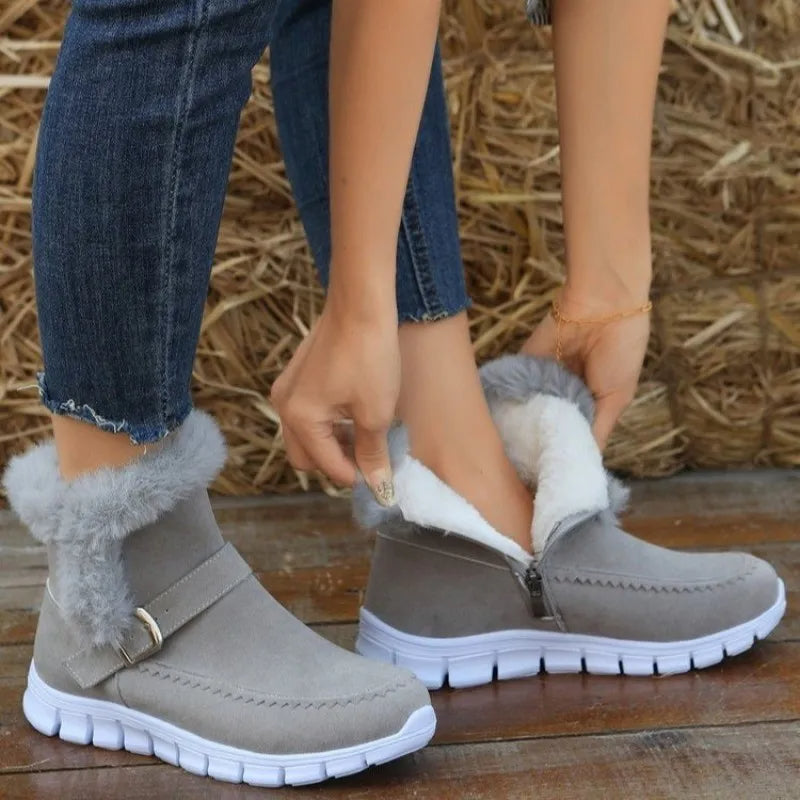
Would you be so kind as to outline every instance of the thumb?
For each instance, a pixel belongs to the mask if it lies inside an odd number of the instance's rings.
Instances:
[[[356,463],[370,489],[378,502],[386,508],[395,505],[395,498],[392,473],[388,451],[387,430],[383,429],[378,430],[366,428],[355,423],[355,441],[354,450]]]
[[[627,405],[625,398],[620,393],[616,392],[597,398],[596,402],[595,417],[592,430],[595,438],[601,451],[605,449],[607,443],[619,418]]]

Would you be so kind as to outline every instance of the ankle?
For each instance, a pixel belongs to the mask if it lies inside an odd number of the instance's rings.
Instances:
[[[116,468],[122,467],[142,456],[147,450],[146,446],[133,444],[126,434],[106,432],[84,421],[64,416],[53,415],[52,420],[60,474],[65,481],[74,480],[82,475],[105,467]]]
[[[528,552],[531,548],[531,523],[533,511],[531,493],[523,484],[498,441],[497,445],[489,444],[482,448],[472,447],[441,449],[430,445],[417,447],[412,445],[412,454],[455,491],[463,497],[498,531],[514,541]]]

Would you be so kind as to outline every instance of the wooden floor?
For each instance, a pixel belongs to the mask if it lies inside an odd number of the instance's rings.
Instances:
[[[439,725],[432,747],[398,762],[321,786],[275,791],[228,785],[193,776],[151,758],[72,745],[37,734],[25,722],[20,704],[46,571],[44,552],[5,511],[0,517],[0,798],[130,799],[193,798],[205,793],[212,798],[290,797],[299,800],[307,798],[512,798],[563,799],[677,798],[800,799],[800,473],[764,473],[689,476],[636,485],[627,528],[649,540],[677,548],[741,548],[772,561],[787,584],[789,609],[783,622],[766,643],[715,668],[673,677],[542,676],[468,690],[434,692]],[[324,636],[352,648],[359,600],[367,577],[371,540],[350,523],[348,504],[321,496],[216,502],[220,524],[277,598]]]

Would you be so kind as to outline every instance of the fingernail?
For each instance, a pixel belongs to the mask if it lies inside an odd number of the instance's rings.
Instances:
[[[394,506],[396,502],[394,488],[391,476],[382,471],[373,475],[373,480],[371,485],[371,489],[376,499],[382,506],[387,507]]]

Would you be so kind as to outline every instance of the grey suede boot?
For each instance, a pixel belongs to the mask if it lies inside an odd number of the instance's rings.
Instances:
[[[23,705],[26,717],[39,732],[73,742],[154,755],[196,774],[264,786],[310,783],[359,771],[424,747],[434,732],[435,718],[426,689],[406,670],[369,661],[332,645],[296,620],[264,590],[236,550],[222,540],[205,490],[224,462],[225,448],[216,424],[204,414],[194,411],[180,430],[140,460],[124,468],[94,472],[68,484],[60,480],[53,444],[39,446],[11,461],[4,481],[12,506],[36,537],[48,545],[50,569]]]
[[[592,398],[580,380],[554,363],[519,355],[493,361],[482,369],[484,388],[511,461],[535,494],[531,555],[491,527],[477,511],[409,454],[403,429],[394,430],[391,443],[398,506],[390,511],[380,508],[360,486],[354,498],[356,516],[366,525],[379,529],[356,649],[364,655],[411,668],[429,688],[470,686],[541,671],[641,675],[676,673],[708,666],[747,649],[775,628],[786,608],[784,585],[767,562],[743,553],[685,553],[668,550],[637,539],[620,529],[615,514],[625,502],[627,491],[604,471],[600,453],[591,434]]]

